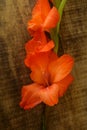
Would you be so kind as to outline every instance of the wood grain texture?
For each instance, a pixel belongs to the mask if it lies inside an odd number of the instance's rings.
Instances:
[[[74,57],[75,61],[75,65],[73,70],[73,74],[75,79],[73,83],[68,90],[64,96],[64,97],[61,98],[59,104],[52,108],[46,107],[46,122],[47,130],[87,130],[87,1],[85,0],[68,0],[64,10],[61,26],[61,27],[60,31],[62,48],[63,48],[65,54],[66,53],[70,54]]]
[[[42,130],[42,116],[44,112],[46,125],[47,130],[87,130],[87,0],[68,0],[64,11],[61,25],[60,34],[61,38],[60,39],[62,53],[67,53],[72,55],[75,59],[75,65],[73,70],[73,74],[75,78],[75,80],[64,96],[60,100],[59,104],[53,107],[45,107],[45,110],[43,104],[39,105],[30,111],[26,111],[22,110],[19,106],[19,102],[21,97],[20,92],[22,86],[31,82],[29,78],[29,70],[25,66],[23,62],[25,55],[25,51],[24,46],[26,42],[30,39],[27,29],[27,23],[31,16],[31,10],[35,3],[35,0],[0,0],[0,13],[1,17],[0,22],[0,129],[3,130]]]
[[[42,124],[43,105],[42,104],[37,106],[37,107],[29,111],[25,111],[19,107],[19,103],[21,98],[21,89],[23,85],[28,84],[30,83],[29,74],[29,70],[25,67],[24,63],[25,53],[25,47],[24,49],[25,44],[30,38],[30,37],[27,30],[27,23],[31,16],[31,5],[29,0],[23,1],[25,0],[2,0],[0,1],[1,5],[1,8],[0,13],[1,11],[0,30],[0,76],[0,129],[3,130],[41,130]]]

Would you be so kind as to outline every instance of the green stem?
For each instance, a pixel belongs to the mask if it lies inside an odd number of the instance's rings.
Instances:
[[[55,6],[58,10],[60,15],[60,19],[57,25],[57,27],[51,30],[51,37],[55,44],[54,51],[57,55],[59,44],[59,32],[60,24],[63,12],[64,7],[67,0],[54,0],[54,4]]]
[[[62,0],[62,2],[61,2],[59,7],[58,10],[60,15],[60,19],[57,26],[57,33],[59,33],[60,24],[63,12],[63,10],[67,0]]]
[[[59,38],[57,32],[57,28],[55,28],[51,30],[51,38],[54,42],[55,44],[54,51],[57,55],[59,43]]]
[[[56,38],[55,43],[54,51],[57,55],[58,51],[59,43],[59,38],[57,34],[56,36],[55,40]]]
[[[62,0],[54,0],[53,2],[55,7],[58,9],[60,5],[61,1]]]

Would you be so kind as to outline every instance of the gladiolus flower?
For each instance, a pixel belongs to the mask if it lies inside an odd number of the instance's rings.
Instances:
[[[54,42],[52,40],[48,40],[48,39],[45,34],[44,32],[39,31],[35,33],[33,38],[26,43],[25,48],[28,55],[35,54],[36,53],[50,51],[53,47],[54,49]]]
[[[71,74],[70,75],[74,62],[74,61],[72,57],[68,55],[64,54],[63,56],[59,57],[53,52],[49,51],[51,52],[37,53],[36,55],[32,55],[32,56],[29,60],[29,62],[27,59],[27,64],[29,64],[31,71],[30,77],[35,83],[25,86],[22,89],[22,99],[20,103],[20,106],[25,109],[29,109],[32,108],[38,104],[42,102],[50,106],[52,106],[58,103],[59,97],[63,96],[63,95],[73,80],[73,78]]]
[[[31,35],[33,35],[35,31],[41,28],[43,29],[41,30],[48,31],[52,28],[53,28],[57,25],[59,18],[59,14],[57,9],[55,8],[57,7],[53,7],[51,8],[49,3],[48,0],[38,0],[37,3],[34,8],[32,12],[32,18],[28,23],[28,29]]]

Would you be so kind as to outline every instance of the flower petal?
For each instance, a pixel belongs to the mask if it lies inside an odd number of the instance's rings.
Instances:
[[[33,54],[37,52],[40,52],[43,47],[47,44],[47,39],[44,32],[43,32],[39,30],[40,31],[36,32],[33,39],[28,41],[25,46],[25,47],[27,54]]]
[[[45,20],[44,24],[43,25],[44,30],[47,30],[51,28],[54,28],[57,24],[59,20],[59,14],[57,9],[55,8],[57,7],[53,7],[49,13],[46,19]]]
[[[65,93],[69,86],[72,82],[74,79],[72,75],[70,74],[67,76],[62,80],[57,83],[59,87],[59,94],[58,92],[59,96],[59,97],[63,96],[64,92]]]
[[[51,82],[55,82],[54,83],[59,81],[63,79],[71,72],[74,62],[74,59],[70,56],[65,54],[59,58],[51,63],[50,63],[48,68],[49,72],[51,75]]]
[[[41,89],[39,92],[40,97],[42,101],[46,104],[50,106],[52,106],[58,103],[58,93],[59,89],[57,84],[52,84],[54,85],[49,86],[46,88]]]
[[[34,36],[35,32],[39,30],[40,29],[42,24],[43,24],[43,22],[40,16],[36,16],[36,17],[30,20],[29,19],[28,26],[28,30],[31,36]]]
[[[48,1],[49,0],[38,0],[32,12],[33,17],[34,17],[40,13],[41,16],[43,20],[46,18],[48,13],[49,13],[50,9],[50,5]]]
[[[38,53],[34,55],[31,57],[29,62],[30,64],[30,68],[32,72],[31,72],[30,76],[33,81],[40,84],[44,84],[45,80],[44,82],[44,74],[46,73],[47,69],[47,68],[49,61],[50,52],[45,52],[47,53],[43,52],[45,53]]]
[[[54,42],[52,40],[50,41],[45,45],[43,47],[40,51],[41,52],[45,52],[51,50],[53,47],[54,49]]]
[[[35,55],[29,56],[27,54],[27,56],[25,60],[25,62],[26,66],[30,68],[32,72],[31,72],[30,76],[33,81],[40,84],[45,84],[46,79],[46,75],[49,75],[48,70],[48,65],[52,62],[57,59],[57,55],[53,52],[51,51],[46,52],[36,53]]]
[[[50,52],[49,50],[48,52],[46,52],[36,53],[35,55],[31,55],[29,60],[30,66],[31,71],[33,71],[37,69],[38,69],[38,66],[40,71],[41,69],[41,71],[46,69],[49,62]]]
[[[39,29],[39,27],[40,29],[42,25],[47,16],[47,14],[48,14],[50,10],[50,6],[48,0],[38,0],[32,12],[32,18],[28,23],[28,29],[31,35],[33,36],[34,32],[35,31]]]
[[[41,100],[38,94],[38,93],[40,90],[41,89],[44,87],[34,83],[23,87],[22,90],[22,99],[20,103],[20,106],[25,109],[29,109],[32,108],[38,104],[41,103]]]

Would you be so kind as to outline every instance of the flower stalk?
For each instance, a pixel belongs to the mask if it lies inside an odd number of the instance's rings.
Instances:
[[[58,24],[57,27],[57,33],[59,33],[59,30],[61,21],[64,8],[67,1],[68,0],[62,0],[58,9],[60,15],[60,19]]]
[[[58,51],[59,43],[59,32],[61,20],[62,18],[63,10],[65,6],[67,0],[54,0],[53,4],[54,4],[56,8],[57,8],[60,15],[60,18],[58,23],[56,27],[57,28],[52,29],[50,35],[51,33],[51,38],[52,38],[55,44],[54,51],[57,55]]]
[[[57,55],[58,51],[59,43],[59,37],[57,31],[57,27],[53,29],[52,29],[50,33],[51,35],[51,37],[55,44],[54,51]]]

